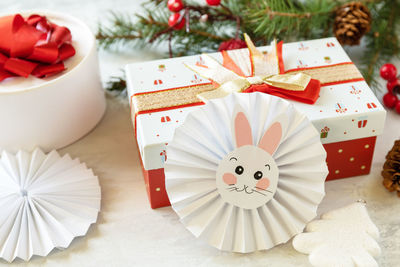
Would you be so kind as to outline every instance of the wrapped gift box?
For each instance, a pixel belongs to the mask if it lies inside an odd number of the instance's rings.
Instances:
[[[320,95],[316,103],[312,105],[291,101],[296,107],[306,114],[320,133],[321,140],[327,152],[327,162],[330,173],[326,180],[330,180],[368,174],[371,166],[376,138],[383,131],[386,112],[338,42],[335,37],[301,42],[283,44],[283,60],[286,73],[301,71],[309,74],[314,77],[322,74]],[[191,56],[130,64],[126,67],[128,91],[136,139],[139,150],[147,190],[152,208],[156,208],[169,205],[168,197],[165,189],[163,165],[168,156],[165,151],[168,143],[172,138],[176,127],[182,123],[188,113],[204,103],[198,101],[195,95],[199,90],[214,88],[208,79],[202,78],[184,65],[203,64],[203,59],[201,55]],[[195,97],[190,98],[181,94],[175,95],[180,90],[184,90]],[[222,63],[222,57],[220,53],[215,53],[210,55]],[[259,51],[268,51],[270,47],[259,47]],[[235,50],[227,51],[234,59]],[[146,109],[142,107],[146,102]]]

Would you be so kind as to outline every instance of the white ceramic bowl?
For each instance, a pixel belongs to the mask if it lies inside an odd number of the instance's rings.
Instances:
[[[70,28],[72,35],[72,42],[77,54],[64,62],[67,69],[63,72],[45,79],[39,79],[32,76],[25,78],[21,77],[8,79],[0,83],[0,150],[4,149],[14,151],[19,149],[30,150],[38,146],[45,150],[57,149],[68,145],[79,139],[95,127],[105,113],[106,103],[104,93],[100,80],[95,38],[88,26],[81,21],[68,15],[53,12],[36,10],[32,12],[25,12],[21,13],[24,17],[34,14],[44,15],[52,22]]]

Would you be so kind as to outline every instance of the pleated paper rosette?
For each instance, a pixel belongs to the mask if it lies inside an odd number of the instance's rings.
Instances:
[[[55,248],[67,248],[75,237],[85,235],[90,225],[96,222],[100,208],[101,192],[98,179],[93,172],[77,159],[72,159],[68,154],[62,157],[54,150],[46,155],[39,148],[31,153],[20,151],[15,155],[3,150],[0,161],[0,257],[10,262],[18,257],[24,260],[28,260],[34,255],[45,256]]]
[[[173,139],[167,146],[168,158],[165,165],[166,188],[172,206],[185,226],[197,237],[204,239],[211,245],[221,250],[245,253],[268,249],[285,242],[303,230],[307,223],[315,217],[317,208],[324,195],[324,184],[328,171],[326,164],[326,153],[320,141],[319,134],[305,115],[295,109],[293,105],[286,101],[276,97],[260,93],[235,93],[223,98],[212,100],[202,107],[188,114],[183,124],[176,129]]]

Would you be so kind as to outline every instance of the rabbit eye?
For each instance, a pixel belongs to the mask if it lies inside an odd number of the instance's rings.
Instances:
[[[260,171],[258,171],[254,173],[254,177],[256,180],[260,180],[263,176],[263,173]]]
[[[239,165],[239,166],[236,167],[235,172],[236,174],[240,175],[244,172],[244,168],[243,167]]]

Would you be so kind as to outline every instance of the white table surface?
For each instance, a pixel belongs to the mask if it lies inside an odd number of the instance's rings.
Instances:
[[[74,157],[78,157],[94,170],[99,178],[102,189],[102,205],[97,224],[91,226],[87,235],[74,240],[68,249],[62,251],[56,249],[46,257],[32,257],[29,266],[213,266],[310,266],[306,255],[299,254],[292,247],[291,242],[266,251],[243,255],[218,251],[192,236],[179,221],[177,216],[170,207],[152,210],[149,205],[142,175],[129,112],[129,107],[116,98],[108,97],[108,107],[104,118],[92,132],[74,144],[61,150],[61,154],[69,153]],[[381,266],[400,266],[400,198],[388,192],[382,185],[381,170],[387,151],[392,147],[394,140],[400,138],[400,115],[389,110],[384,134],[378,138],[372,169],[369,175],[327,182],[326,187],[326,196],[319,207],[319,213],[343,206],[359,199],[366,199],[368,209],[373,220],[380,230],[382,254],[378,261]],[[110,10],[124,12],[138,12],[141,1],[127,0],[100,0],[96,1],[86,0],[0,0],[0,12],[16,12],[26,9],[42,8],[71,14],[87,22],[95,32],[97,23],[109,15]],[[148,60],[161,57],[159,53],[148,51],[141,52],[131,49],[116,53],[99,51],[101,72],[103,81],[107,81],[110,76],[118,74],[125,64],[129,62]],[[13,266],[24,266],[29,264],[19,259],[13,262]],[[0,265],[7,265],[6,261],[0,260]]]

